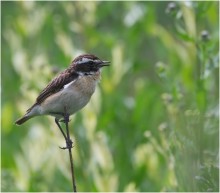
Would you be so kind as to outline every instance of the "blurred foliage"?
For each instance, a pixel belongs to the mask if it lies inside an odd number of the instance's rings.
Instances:
[[[69,167],[68,152],[58,149],[65,142],[52,117],[39,117],[31,120],[20,127],[14,125],[14,121],[19,117],[24,114],[26,109],[32,105],[38,94],[55,74],[67,67],[71,60],[81,53],[92,53],[103,59],[111,61],[111,67],[103,70],[101,83],[87,106],[73,117],[70,125],[72,137],[74,141],[73,155],[76,173],[77,186],[79,191],[189,191],[219,191],[219,132],[218,128],[219,122],[218,106],[219,90],[219,46],[219,2],[190,2],[36,2],[22,1],[20,2],[1,2],[2,30],[1,36],[2,46],[1,52],[2,62],[2,102],[1,163],[2,191],[71,191],[71,178]]]

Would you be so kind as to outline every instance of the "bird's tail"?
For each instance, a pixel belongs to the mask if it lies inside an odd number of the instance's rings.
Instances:
[[[20,125],[22,124],[31,118],[32,118],[32,116],[28,116],[26,115],[22,117],[15,122],[15,124]]]

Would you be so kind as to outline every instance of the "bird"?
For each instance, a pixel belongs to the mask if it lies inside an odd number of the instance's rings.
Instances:
[[[82,54],[75,58],[71,63],[69,67],[60,73],[53,79],[49,83],[40,93],[35,102],[26,112],[25,115],[20,118],[16,121],[16,125],[21,125],[30,119],[37,116],[50,115],[54,117],[57,124],[59,127],[59,121],[64,117],[65,113],[69,116],[72,115],[87,105],[91,97],[95,91],[96,85],[100,81],[101,75],[101,68],[105,66],[109,66],[110,61],[105,61],[100,59],[96,56],[92,54]]]

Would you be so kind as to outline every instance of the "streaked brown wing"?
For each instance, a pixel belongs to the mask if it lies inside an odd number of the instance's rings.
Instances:
[[[41,92],[37,98],[35,104],[29,109],[26,111],[28,112],[36,105],[40,104],[48,97],[53,94],[58,92],[63,89],[65,85],[71,82],[77,78],[78,76],[78,74],[74,72],[72,72],[65,70],[67,71],[62,72],[49,83]]]
[[[74,80],[78,77],[78,74],[74,73],[70,73],[65,71],[61,73],[49,83],[45,89],[40,93],[36,100],[37,103],[39,104],[45,100],[50,95],[60,91],[64,86]]]

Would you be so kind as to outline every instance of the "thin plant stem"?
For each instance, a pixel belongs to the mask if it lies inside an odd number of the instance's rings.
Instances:
[[[65,138],[66,143],[66,147],[59,147],[62,149],[68,149],[70,161],[71,169],[72,183],[74,193],[75,192],[77,192],[75,177],[74,168],[72,153],[71,149],[72,149],[73,146],[72,145],[73,143],[71,139],[70,140],[69,128],[69,124],[68,126],[69,120],[69,114],[67,113],[67,109],[68,108],[64,107],[64,113],[63,115],[66,128],[66,135],[65,133],[60,125],[58,120],[56,118],[55,121],[56,123],[62,133],[64,138]]]
[[[69,131],[69,125],[68,127],[69,120],[69,116],[67,112],[66,107],[65,108],[65,113],[64,117],[65,116],[64,118],[66,127],[67,139],[67,149],[68,147],[70,161],[71,167],[72,180],[73,190],[75,192],[77,192],[75,179],[74,170],[73,160],[72,155],[72,150],[71,152],[72,146],[72,142],[70,138]]]

